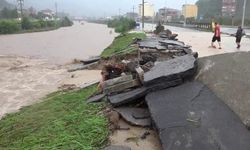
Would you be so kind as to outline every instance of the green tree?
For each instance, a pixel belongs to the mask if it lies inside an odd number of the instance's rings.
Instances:
[[[28,17],[24,17],[23,19],[22,17],[21,25],[22,29],[27,30],[32,29],[33,26],[31,21],[30,21]]]
[[[7,34],[14,33],[20,30],[20,29],[17,22],[16,21],[8,20],[3,20],[5,21],[0,21],[0,34]]]
[[[64,17],[61,21],[61,25],[62,27],[71,26],[73,25],[73,23],[68,17]]]
[[[214,18],[219,17],[221,16],[222,2],[222,0],[198,0],[196,3],[196,4],[198,7],[198,19],[201,18],[206,19],[210,19]]]
[[[1,10],[0,14],[1,18],[6,19],[10,19],[19,17],[18,16],[17,9],[9,9],[5,7],[5,8]]]

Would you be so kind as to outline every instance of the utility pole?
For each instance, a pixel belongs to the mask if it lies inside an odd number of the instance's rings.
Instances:
[[[142,0],[142,30],[144,30],[144,0]]]
[[[135,21],[135,8],[133,4],[133,18]]]
[[[55,12],[56,18],[58,15],[58,5],[56,1],[55,3]]]
[[[119,19],[121,16],[121,9],[119,7]]]
[[[17,0],[18,6],[20,8],[21,16],[19,17],[23,18],[23,10],[24,0]]]
[[[187,17],[187,0],[185,0],[184,10],[185,8],[184,15],[184,27],[186,27]]]
[[[245,18],[246,4],[247,0],[244,0],[243,9],[242,22],[242,26],[241,24],[242,28],[244,28],[245,22],[244,24]]]

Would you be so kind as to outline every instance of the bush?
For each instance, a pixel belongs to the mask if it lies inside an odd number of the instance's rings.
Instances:
[[[110,20],[108,23],[108,27],[115,28],[115,32],[122,33],[124,33],[136,27],[136,22],[133,20],[126,18],[122,17],[118,19]]]
[[[63,27],[72,26],[73,24],[73,23],[68,17],[64,17],[61,21],[61,22],[60,26]]]
[[[20,29],[19,25],[17,21],[13,21],[9,20],[11,21],[0,21],[0,34],[8,34],[18,32]]]
[[[47,27],[55,27],[56,25],[56,21],[46,21],[47,25]]]
[[[38,21],[41,27],[42,28],[48,27],[47,26],[47,25],[46,21],[40,20]]]
[[[32,22],[32,24],[33,28],[38,29],[42,28],[42,27],[39,21],[36,21]]]
[[[27,30],[34,28],[33,27],[32,22],[28,19],[30,18],[24,17],[21,22],[21,25],[22,29]]]

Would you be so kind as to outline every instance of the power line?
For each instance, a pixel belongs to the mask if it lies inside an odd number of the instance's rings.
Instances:
[[[23,18],[23,12],[24,0],[17,0],[18,7],[20,12],[21,12],[21,18]]]

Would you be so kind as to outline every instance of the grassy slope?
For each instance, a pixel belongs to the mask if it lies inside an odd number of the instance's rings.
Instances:
[[[86,104],[85,99],[95,91],[96,87],[91,87],[89,88],[75,92],[60,92],[52,94],[46,98],[43,102],[27,107],[23,108],[20,112],[9,115],[0,120],[0,149],[37,149],[73,149],[94,150],[98,150],[103,148],[107,141],[106,141],[109,134],[109,131],[107,126],[108,122],[102,113],[100,113],[105,106],[105,104]]]
[[[114,54],[115,53],[125,50],[130,45],[134,38],[145,38],[146,35],[143,33],[126,33],[128,34],[117,36],[119,37],[116,37],[112,44],[108,47],[102,52],[101,57],[104,57],[105,58],[110,56]]]

